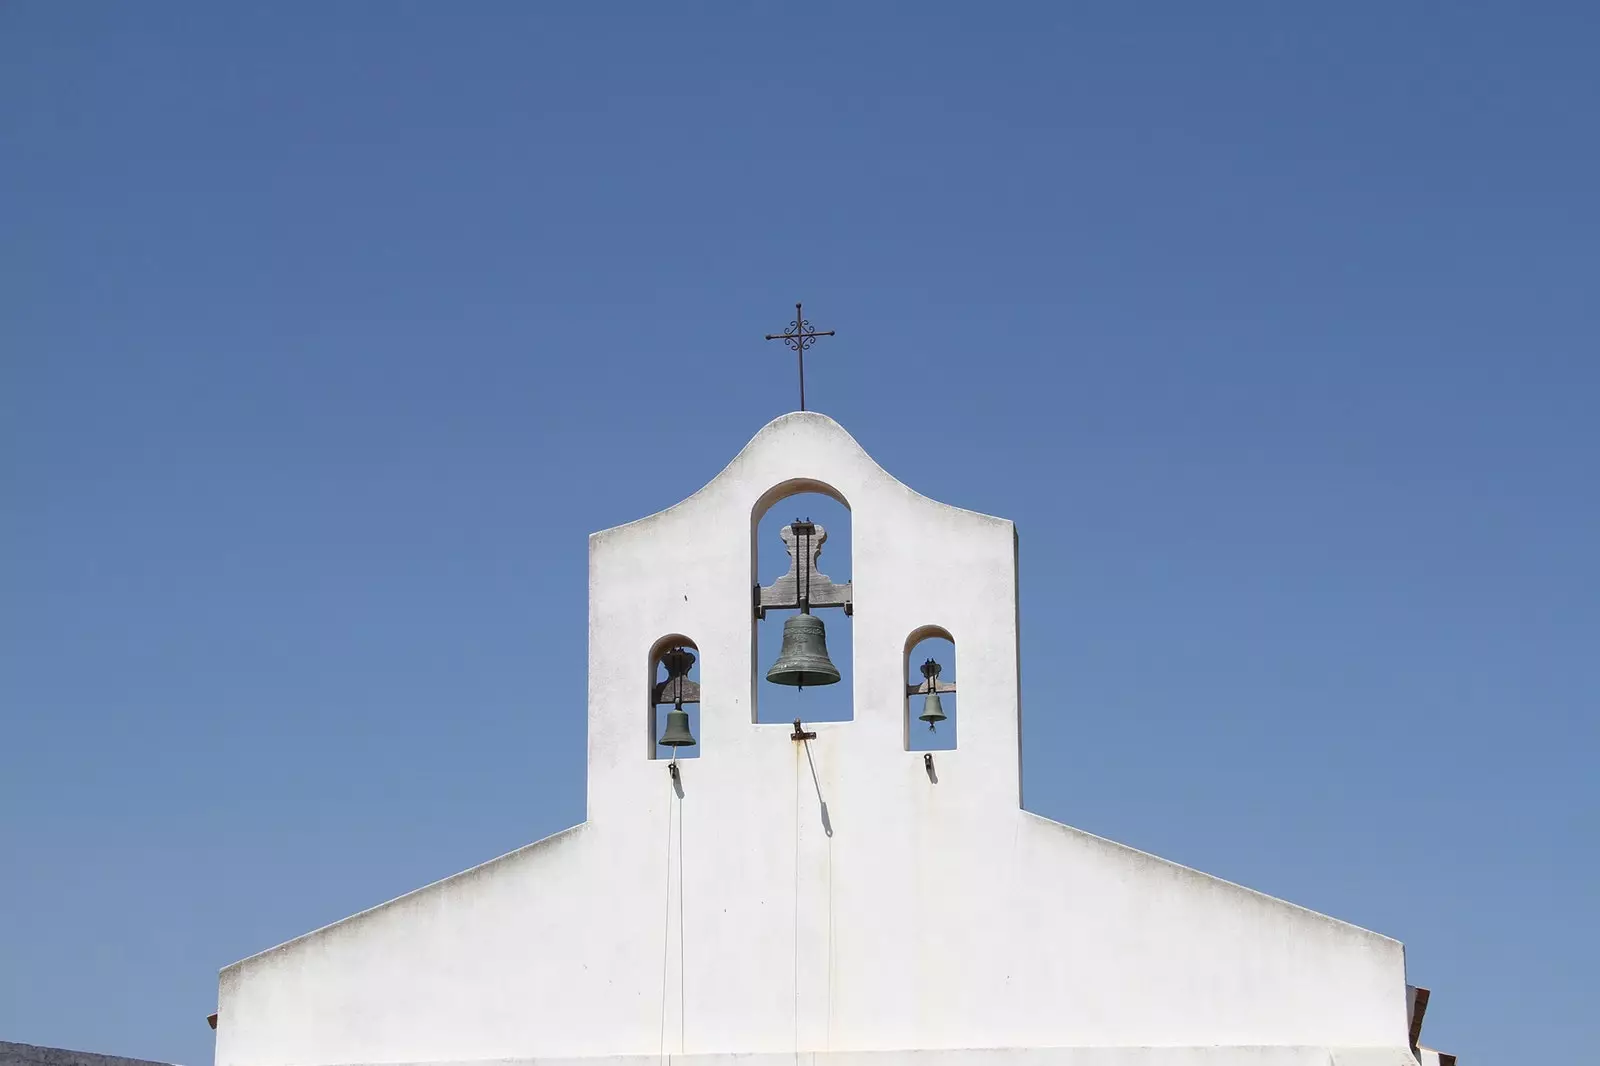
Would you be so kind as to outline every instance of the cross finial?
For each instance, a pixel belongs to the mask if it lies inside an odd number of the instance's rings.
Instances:
[[[802,304],[797,302],[795,319],[784,333],[764,336],[766,340],[783,339],[789,348],[796,351],[798,363],[800,396],[800,410],[805,411],[804,366],[804,352],[814,345],[817,338],[834,335],[834,330],[816,331],[804,318],[802,312]]]

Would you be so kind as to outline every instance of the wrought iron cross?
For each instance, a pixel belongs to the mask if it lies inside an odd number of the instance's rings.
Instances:
[[[783,339],[788,347],[797,352],[800,395],[800,410],[805,411],[804,368],[804,352],[814,345],[817,338],[836,335],[833,330],[823,331],[815,331],[803,317],[801,304],[797,302],[795,319],[784,333],[764,336],[766,340]]]

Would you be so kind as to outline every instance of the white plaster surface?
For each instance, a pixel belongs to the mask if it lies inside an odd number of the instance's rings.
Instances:
[[[701,1063],[764,1066],[772,1056],[857,1066],[985,1060],[1027,1066],[1219,1065],[1390,1066],[1415,1062],[1407,1046],[1404,956],[1400,943],[1048,820],[1021,809],[1015,530],[1010,522],[937,503],[893,480],[835,422],[814,412],[775,419],[706,487],[673,508],[590,538],[588,818],[584,824],[228,967],[220,975],[218,1066],[320,1066],[362,1063],[635,1061],[667,1054]],[[753,661],[754,520],[782,495],[829,486],[852,510],[853,581],[854,721],[818,724],[809,746],[791,742],[789,725],[753,724],[766,664]],[[960,694],[959,748],[935,753],[936,784],[904,742],[903,657],[908,633],[932,623],[955,636]],[[680,798],[648,735],[649,650],[666,634],[687,635],[700,651],[702,757],[683,764]]]

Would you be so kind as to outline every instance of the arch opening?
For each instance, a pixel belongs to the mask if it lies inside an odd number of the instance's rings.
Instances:
[[[903,712],[903,731],[906,750],[920,752],[951,750],[957,748],[957,725],[956,642],[950,632],[941,626],[927,625],[912,630],[904,644],[903,663],[906,695]]]
[[[690,759],[700,757],[705,739],[701,726],[700,654],[697,645],[684,634],[669,634],[657,640],[651,647],[648,659],[646,698],[648,706],[646,747],[650,759]],[[687,714],[687,729],[696,742],[692,745],[672,746],[661,742],[670,723],[669,714],[680,707]]]
[[[787,723],[796,718],[809,722],[853,720],[853,637],[849,586],[852,570],[852,534],[849,503],[836,488],[813,479],[790,479],[765,492],[752,510],[752,723]],[[809,613],[822,623],[827,657],[840,674],[837,683],[790,685],[770,682],[767,675],[783,648],[786,627],[801,611],[795,604],[809,596]],[[812,561],[808,572],[799,565],[808,557]],[[815,527],[815,532],[804,532],[806,522]]]

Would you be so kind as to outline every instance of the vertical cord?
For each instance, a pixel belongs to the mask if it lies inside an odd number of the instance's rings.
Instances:
[[[800,745],[796,744],[795,762],[794,883],[793,895],[794,901],[794,939],[793,948],[794,974],[793,978],[794,1000],[794,1054],[798,1062],[798,1036],[800,1007],[799,974],[800,970],[799,953],[800,903],[799,899],[800,877],[800,788],[801,784],[800,767]]]
[[[676,803],[678,818],[678,868],[680,979],[680,1054],[684,1053],[686,1038],[684,921],[683,807],[681,798]]]
[[[658,1045],[658,1058],[665,1062],[665,1014],[667,1003],[667,978],[670,947],[671,859],[672,818],[671,796],[669,784],[669,799],[666,823],[666,836],[664,904],[663,951],[661,990],[660,1026]]]
[[[833,858],[833,845],[831,836],[826,839],[828,871],[828,892],[827,973],[827,1009],[826,1048],[831,1051],[831,1032],[834,1000],[833,996],[835,963],[834,948],[835,944],[834,927]]]

